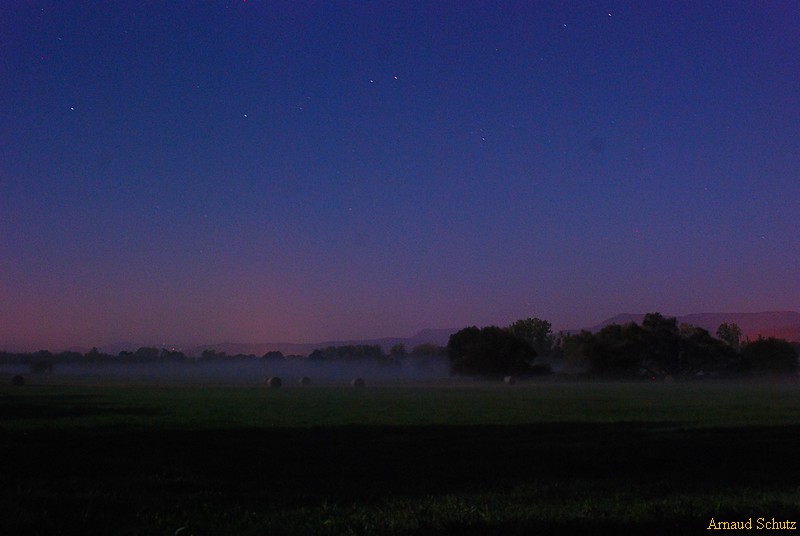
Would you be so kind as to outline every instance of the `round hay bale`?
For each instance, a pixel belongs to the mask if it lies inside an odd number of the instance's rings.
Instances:
[[[509,385],[513,385],[516,383],[516,379],[512,376],[505,376],[503,380],[505,384]]]
[[[364,379],[360,378],[354,378],[351,382],[352,387],[361,388],[365,387],[365,383]]]
[[[674,383],[675,380],[673,376],[671,375],[666,375],[664,378],[664,382],[669,384]]]
[[[279,388],[282,386],[282,382],[281,378],[276,376],[277,377],[269,377],[266,381],[267,386],[270,388]]]
[[[301,378],[300,378],[299,382],[300,386],[305,387],[309,386],[311,384],[311,380],[309,377],[305,376]]]
[[[19,375],[14,375],[11,380],[11,384],[14,386],[22,386],[25,384],[25,380],[23,376]]]

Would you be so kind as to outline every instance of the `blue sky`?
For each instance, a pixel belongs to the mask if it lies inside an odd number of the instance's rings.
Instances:
[[[301,342],[414,334],[419,329],[507,323],[536,315],[563,329],[591,325],[620,312],[665,312],[800,310],[800,229],[800,11],[794,2],[510,2],[248,2],[9,2],[0,7],[0,283],[0,346],[27,348],[99,345],[121,340],[174,344],[284,340]]]

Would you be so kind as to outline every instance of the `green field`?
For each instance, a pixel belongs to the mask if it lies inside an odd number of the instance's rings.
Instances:
[[[608,533],[676,534],[704,532],[713,516],[716,520],[800,520],[800,385],[792,382],[663,384],[530,382],[513,386],[481,382],[377,385],[358,390],[344,386],[268,389],[262,387],[29,385],[19,388],[0,386],[0,455],[2,474],[0,534],[140,534],[145,535],[266,534],[581,534]]]

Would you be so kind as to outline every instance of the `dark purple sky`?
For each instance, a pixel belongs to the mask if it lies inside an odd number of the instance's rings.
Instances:
[[[320,340],[410,335],[419,329],[507,323],[537,315],[560,328],[586,327],[621,312],[660,311],[665,314],[716,311],[800,310],[800,13],[797,2],[446,2],[102,1],[5,1],[0,15],[0,347],[29,349],[100,345],[126,339],[151,344]]]

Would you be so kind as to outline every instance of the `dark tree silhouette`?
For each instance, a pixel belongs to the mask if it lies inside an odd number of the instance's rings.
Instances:
[[[526,341],[536,350],[538,356],[543,356],[547,355],[551,352],[554,342],[551,322],[537,318],[527,318],[518,320],[509,326],[509,330],[517,337]]]
[[[644,367],[660,374],[674,374],[680,371],[682,366],[680,362],[681,350],[680,332],[675,317],[665,317],[659,313],[647,313],[642,321],[643,335],[643,341],[648,350],[642,355]]]
[[[412,348],[410,355],[414,357],[434,357],[443,356],[446,352],[445,348],[432,343],[422,343],[424,344],[417,345]]]
[[[746,345],[742,352],[743,361],[755,372],[778,373],[792,373],[798,370],[798,354],[792,344],[784,340],[771,337],[769,338],[761,338]]]
[[[485,327],[481,329],[473,326],[462,330],[450,336],[447,347],[447,351],[451,364],[452,373],[460,375],[493,375],[502,376],[510,374],[523,374],[530,371],[531,364],[536,356],[536,352],[528,342],[513,335],[510,331],[494,326]]]
[[[397,343],[391,347],[389,351],[389,355],[394,358],[402,358],[406,356],[407,352],[404,344],[402,343]]]
[[[718,328],[716,332],[717,338],[724,342],[734,349],[738,351],[740,348],[742,332],[741,328],[735,323],[722,323]]]
[[[383,352],[381,345],[346,345],[344,346],[331,346],[314,350],[308,357],[313,360],[362,360],[366,359],[385,360],[386,356]]]
[[[691,375],[720,374],[741,371],[741,359],[738,353],[728,344],[714,337],[706,330],[700,327],[684,324],[680,326],[681,344],[681,365],[683,373]]]
[[[634,376],[640,373],[643,365],[643,357],[646,351],[645,334],[643,328],[635,323],[631,322],[623,325],[612,324],[603,328],[592,338],[584,342],[585,357],[591,373],[606,376]]]

